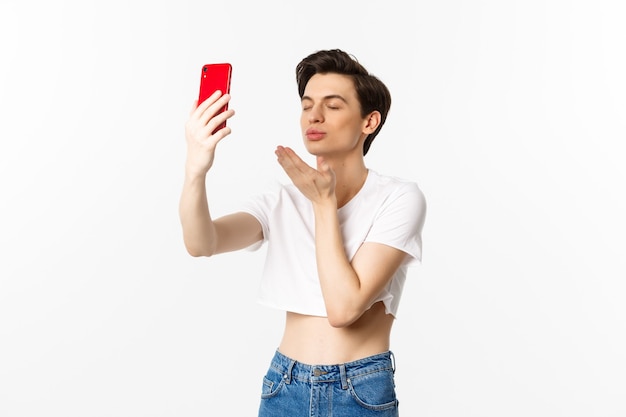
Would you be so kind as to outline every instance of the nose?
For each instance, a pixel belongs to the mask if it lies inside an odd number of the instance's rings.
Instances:
[[[318,123],[323,121],[323,115],[321,110],[319,106],[313,106],[310,110],[308,114],[308,119],[309,123]]]

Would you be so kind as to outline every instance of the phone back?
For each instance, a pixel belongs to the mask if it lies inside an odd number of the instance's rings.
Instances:
[[[202,103],[206,99],[217,90],[221,90],[222,94],[230,93],[230,84],[232,69],[231,63],[214,63],[212,64],[207,64],[203,65],[202,69],[198,104]]]
[[[201,75],[200,87],[198,105],[204,101],[217,90],[221,90],[222,94],[230,93],[230,84],[232,69],[231,63],[213,63],[203,65]],[[226,126],[226,122],[223,122],[215,129],[213,133]],[[217,114],[226,111],[228,108],[228,103],[219,110]]]

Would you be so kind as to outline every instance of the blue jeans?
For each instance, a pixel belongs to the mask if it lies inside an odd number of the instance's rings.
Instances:
[[[398,417],[398,402],[395,391],[393,353],[389,351],[344,364],[330,365],[309,365],[300,363],[276,351],[269,368],[263,380],[259,417],[370,417]]]

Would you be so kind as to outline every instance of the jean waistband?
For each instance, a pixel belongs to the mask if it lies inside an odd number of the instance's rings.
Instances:
[[[347,380],[352,377],[377,371],[388,370],[395,371],[394,357],[392,352],[388,351],[353,361],[345,363],[330,365],[321,365],[305,364],[288,357],[276,350],[270,366],[280,373],[282,373],[286,383],[290,383],[292,379],[296,379],[311,382],[331,382],[342,381],[342,387],[347,388]]]

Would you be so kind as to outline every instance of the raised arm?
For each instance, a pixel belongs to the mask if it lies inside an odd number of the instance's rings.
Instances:
[[[229,126],[225,127],[212,134],[213,130],[223,122],[234,115],[234,111],[230,109],[220,114],[216,114],[230,99],[229,95],[221,96],[221,92],[216,92],[199,106],[195,102],[185,127],[185,134],[187,145],[187,153],[184,182],[179,204],[179,214],[182,227],[185,247],[191,256],[211,256],[215,254],[241,249],[248,246],[262,238],[262,228],[254,217],[245,213],[235,213],[213,220],[209,208],[206,187],[206,176],[213,164],[217,144],[232,132]]]

